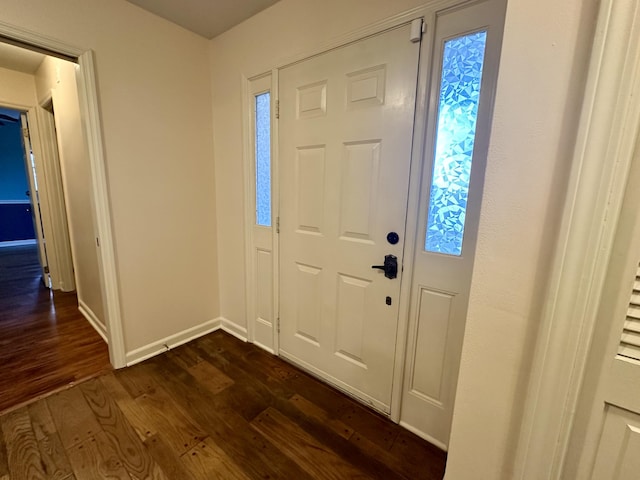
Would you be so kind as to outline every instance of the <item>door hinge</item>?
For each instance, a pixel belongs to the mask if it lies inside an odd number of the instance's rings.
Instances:
[[[280,232],[280,216],[276,217],[276,233],[279,234]]]
[[[96,243],[97,247],[100,247],[100,244],[99,237],[96,237]]]
[[[280,102],[278,98],[275,102],[275,118],[278,119],[280,118]]]
[[[28,138],[29,138],[29,131],[28,127],[23,127],[22,130],[23,137]]]
[[[277,317],[277,332],[279,335],[280,331],[280,317]]]
[[[50,270],[48,266],[45,266],[44,268],[44,272],[45,274],[49,274],[50,272]]]

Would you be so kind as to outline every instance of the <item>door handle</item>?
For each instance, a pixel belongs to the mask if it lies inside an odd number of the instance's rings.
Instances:
[[[379,269],[384,271],[386,278],[393,279],[397,277],[398,268],[397,257],[393,255],[385,255],[384,265],[374,265],[370,268],[375,269]]]

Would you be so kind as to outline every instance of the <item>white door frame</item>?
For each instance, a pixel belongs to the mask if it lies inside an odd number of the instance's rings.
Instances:
[[[49,259],[50,273],[53,289],[69,292],[76,290],[76,285],[72,257],[72,247],[70,239],[68,223],[68,208],[65,202],[65,197],[53,114],[46,110],[43,106],[53,102],[51,92],[46,99],[34,108],[40,135],[40,160],[39,164],[44,174],[48,209],[49,243],[50,248],[47,252]]]
[[[637,19],[640,14],[640,0],[602,0],[591,59],[559,238],[536,347],[515,463],[515,479],[561,479],[577,404],[584,378],[591,373],[585,371],[595,323],[631,163],[634,155],[640,119],[640,26]]]
[[[126,366],[124,342],[113,235],[111,225],[111,218],[101,125],[96,84],[95,63],[93,51],[70,45],[40,34],[0,22],[0,35],[26,45],[37,47],[51,53],[78,59],[79,67],[76,78],[84,133],[87,144],[91,175],[92,205],[96,227],[98,251],[98,259],[102,292],[105,308],[105,321],[107,333],[110,361],[116,369]]]

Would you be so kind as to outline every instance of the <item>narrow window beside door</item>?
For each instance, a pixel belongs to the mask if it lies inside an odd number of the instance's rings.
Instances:
[[[437,129],[426,233],[425,250],[433,252],[454,255],[461,255],[475,138],[486,39],[486,31],[481,31],[455,38],[445,42],[443,56],[439,100]]]
[[[270,143],[270,93],[266,92],[255,96],[255,150],[256,194],[256,225],[271,227],[271,166]]]

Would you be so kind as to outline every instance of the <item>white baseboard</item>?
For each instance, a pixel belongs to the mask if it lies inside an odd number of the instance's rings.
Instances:
[[[249,341],[248,340],[247,328],[239,325],[223,317],[219,317],[221,324],[220,328],[224,331],[237,338],[245,342]]]
[[[78,299],[78,308],[80,312],[105,341],[108,345],[108,339],[106,330],[106,326],[102,323],[91,309],[80,299]]]
[[[6,241],[0,242],[0,248],[5,247],[25,246],[30,245],[36,245],[36,242],[37,243],[35,239],[30,239],[26,240]]]
[[[145,346],[126,353],[126,366],[130,366],[143,361],[200,337],[221,329],[224,331],[245,342],[247,341],[247,329],[223,317],[217,317],[216,319],[210,320],[201,324],[165,338],[149,344]]]
[[[126,365],[130,366],[148,359],[159,354],[195,339],[222,328],[222,325],[225,320],[220,317],[207,321],[201,324],[178,333],[136,349],[130,352],[126,353]]]

